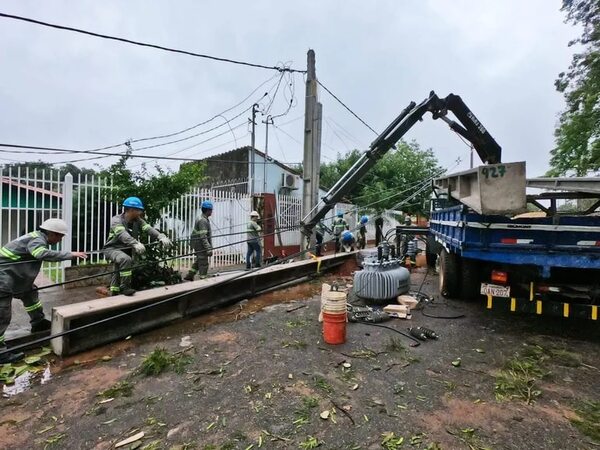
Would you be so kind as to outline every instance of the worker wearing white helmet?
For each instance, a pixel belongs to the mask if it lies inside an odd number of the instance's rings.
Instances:
[[[24,235],[8,243],[0,248],[0,352],[6,351],[6,346],[4,340],[4,334],[11,320],[12,306],[12,298],[20,298],[30,318],[31,332],[50,330],[51,322],[45,318],[42,305],[38,297],[38,292],[34,282],[40,270],[43,261],[60,261],[75,258],[86,259],[86,254],[82,252],[75,252],[57,251],[49,249],[50,246],[59,243],[68,232],[67,224],[63,220],[54,218],[45,221],[40,225],[39,230]],[[17,361],[23,357],[23,353],[15,353],[5,352],[0,357],[0,364],[9,363]]]
[[[261,267],[262,263],[262,253],[260,241],[260,233],[262,229],[258,222],[260,216],[257,211],[252,211],[250,214],[250,220],[247,226],[247,244],[248,248],[246,256],[246,268],[247,270],[251,269],[253,257],[254,259],[254,267]]]

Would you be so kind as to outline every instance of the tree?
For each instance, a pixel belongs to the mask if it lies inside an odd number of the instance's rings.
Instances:
[[[122,202],[126,197],[135,196],[141,198],[145,205],[146,219],[149,223],[155,223],[160,217],[160,211],[174,200],[188,192],[191,188],[200,184],[204,177],[204,165],[198,163],[182,164],[178,172],[166,171],[159,166],[155,165],[156,174],[151,173],[144,164],[139,171],[134,172],[127,168],[126,163],[130,155],[125,155],[118,161],[102,173],[106,176],[112,177],[113,183],[112,189],[106,193],[113,201]]]
[[[568,71],[560,73],[555,83],[556,89],[564,94],[567,106],[562,114],[555,132],[556,146],[551,152],[551,169],[547,174],[551,176],[568,175],[583,176],[592,173],[596,174],[600,169],[600,0],[563,0],[562,10],[567,12],[566,22],[583,27],[582,35],[569,43],[569,46],[578,45],[582,47],[581,52],[574,54]]]
[[[391,150],[380,160],[346,196],[348,200],[360,207],[377,211],[397,208],[410,213],[424,212],[423,208],[424,200],[429,197],[430,191],[427,186],[430,179],[442,171],[431,149],[422,150],[416,142],[409,143],[401,141],[395,148]],[[321,183],[325,186],[332,186],[359,158],[361,153],[356,149],[344,155],[338,155],[338,161],[321,165]]]

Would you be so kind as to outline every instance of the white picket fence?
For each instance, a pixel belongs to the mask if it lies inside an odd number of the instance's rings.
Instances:
[[[0,243],[3,244],[37,228],[45,220],[52,217],[60,217],[71,224],[71,234],[54,248],[67,251],[74,250],[85,251],[89,256],[89,263],[104,262],[101,251],[109,232],[110,219],[122,209],[119,204],[106,200],[106,192],[112,189],[111,180],[93,175],[78,175],[75,179],[70,175],[54,170],[10,170],[1,177],[0,196],[2,203],[0,214]],[[195,222],[201,213],[200,205],[203,200],[210,200],[214,206],[211,218],[214,251],[210,263],[211,267],[218,268],[244,263],[247,247],[245,243],[247,223],[252,206],[251,195],[214,189],[197,188],[177,199],[162,211],[160,220],[153,225],[177,240],[177,254],[183,255],[172,263],[177,269],[184,270],[194,262],[189,238]],[[276,195],[275,246],[298,245],[300,241],[300,234],[297,226],[302,218],[302,199],[294,196]],[[360,216],[353,204],[338,204],[323,220],[329,227],[338,211],[343,211],[351,229],[355,228]],[[64,269],[72,262],[67,261],[60,263],[44,263],[43,272],[49,283],[64,281]],[[387,229],[398,224],[393,215],[385,214],[383,226]],[[374,221],[370,220],[367,227],[368,237],[373,240],[375,234]]]
[[[205,200],[210,200],[213,204],[213,213],[210,218],[214,251],[209,263],[211,267],[224,267],[243,263],[247,248],[245,241],[246,237],[246,228],[251,210],[251,196],[246,194],[198,188],[176,200],[163,210],[159,222],[153,225],[169,235],[171,239],[178,241],[178,254],[185,255],[175,260],[175,267],[180,270],[188,268],[193,262],[194,257],[189,238],[194,227],[195,222],[201,215],[200,204]]]

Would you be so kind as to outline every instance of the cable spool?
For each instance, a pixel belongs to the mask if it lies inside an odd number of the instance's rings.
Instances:
[[[363,264],[363,270],[356,272],[354,276],[353,288],[356,295],[361,298],[374,303],[395,303],[398,296],[407,293],[410,287],[410,274],[408,270],[400,265],[399,260],[382,261],[372,260],[365,260]]]

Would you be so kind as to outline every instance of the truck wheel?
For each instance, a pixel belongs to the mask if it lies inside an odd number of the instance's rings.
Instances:
[[[480,294],[480,288],[481,276],[480,265],[476,260],[462,258],[460,281],[461,282],[460,293],[460,298],[466,300],[475,300]]]
[[[440,294],[446,298],[455,297],[459,294],[459,257],[455,254],[448,253],[445,249],[442,249],[439,257],[440,259],[439,263],[440,267],[439,272],[439,286]]]
[[[436,268],[436,263],[438,256],[436,250],[436,244],[439,245],[435,241],[432,236],[428,236],[426,242],[426,246],[425,253],[427,266],[431,268]]]

